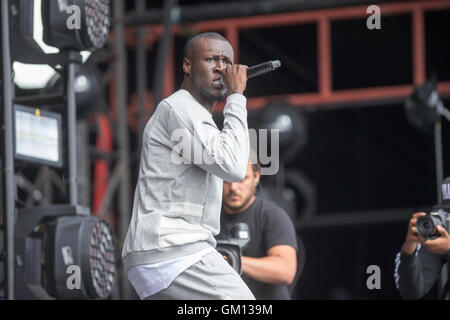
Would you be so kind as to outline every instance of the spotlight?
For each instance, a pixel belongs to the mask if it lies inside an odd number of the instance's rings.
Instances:
[[[75,65],[75,73],[74,86],[76,98],[77,112],[77,117],[83,117],[94,111],[96,106],[98,106],[101,95],[101,76],[99,71],[94,66],[87,64]],[[62,92],[63,88],[63,80],[60,74],[55,74],[46,86],[46,91],[50,93],[57,92]]]
[[[98,297],[103,299],[108,297],[111,293],[113,289],[115,273],[115,269],[114,265],[115,261],[114,253],[115,249],[112,233],[106,222],[100,220],[95,222],[92,232],[90,244],[89,261],[90,272],[87,277],[91,276],[87,284],[93,284],[87,288],[89,288],[92,296]]]
[[[427,81],[425,84],[416,88],[411,96],[405,101],[405,108],[406,116],[411,123],[426,133],[431,134],[434,126],[435,155],[436,167],[436,175],[438,202],[439,204],[442,199],[441,191],[440,190],[444,175],[443,170],[442,140],[441,125],[441,116],[443,116],[450,122],[450,111],[444,107],[443,103],[439,96],[435,83],[431,81]]]
[[[295,225],[301,225],[302,220],[310,219],[315,215],[317,208],[317,194],[315,185],[307,176],[297,169],[289,169],[274,181],[274,179],[265,179],[264,182],[257,192],[257,195],[262,198],[273,202],[283,208],[290,217]]]
[[[259,121],[258,129],[265,129],[269,130],[274,129],[279,130],[280,142],[280,150],[285,161],[289,161],[307,144],[307,123],[305,118],[290,105],[285,103],[271,103],[262,110]]]
[[[46,272],[48,284],[48,291],[51,295],[61,299],[107,299],[113,292],[116,273],[115,266],[115,246],[113,234],[107,223],[92,217],[61,217],[48,224],[48,234],[46,244]],[[69,276],[68,271],[70,266],[80,267],[80,288],[72,288],[68,286]]]
[[[405,112],[408,120],[416,127],[426,132],[431,132],[434,125],[439,119],[440,115],[438,113],[439,96],[437,92],[435,84],[431,82],[427,82],[424,84],[416,88],[410,97],[405,101]]]
[[[44,42],[49,45],[64,50],[68,49],[77,50],[91,50],[101,48],[106,42],[109,28],[111,23],[110,16],[110,0],[69,0],[65,1],[43,0],[42,5],[42,15],[44,27]],[[76,26],[70,26],[69,22],[73,22]],[[79,27],[75,24],[79,21]]]

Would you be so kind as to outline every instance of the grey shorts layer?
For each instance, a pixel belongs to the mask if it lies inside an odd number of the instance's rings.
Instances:
[[[254,296],[241,278],[216,250],[202,257],[199,261],[183,272],[173,281],[169,287],[147,298],[147,300],[242,300],[255,300]]]

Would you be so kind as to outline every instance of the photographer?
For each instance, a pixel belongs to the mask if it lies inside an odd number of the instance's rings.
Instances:
[[[402,246],[401,250],[396,257],[395,280],[397,288],[404,299],[420,299],[429,294],[435,294],[432,298],[441,299],[449,299],[449,275],[448,264],[450,260],[450,235],[444,226],[446,226],[449,213],[443,210],[450,208],[449,196],[439,205],[434,208],[438,210],[441,209],[442,225],[436,224],[433,232],[438,232],[437,237],[432,239],[424,238],[417,222],[420,217],[426,216],[426,213],[422,212],[414,213],[409,221],[408,229],[405,241]],[[431,290],[433,287],[436,292]]]
[[[292,221],[284,210],[272,203],[261,199],[255,196],[256,189],[259,183],[261,172],[258,164],[248,164],[246,175],[242,181],[233,183],[224,182],[223,191],[223,205],[221,215],[221,232],[217,238],[225,238],[230,236],[230,229],[237,223],[243,222],[248,224],[250,233],[250,241],[243,251],[242,262],[243,279],[257,299],[268,300],[277,300],[290,299],[289,295],[288,286],[294,280],[297,270],[297,244],[296,233]],[[256,155],[251,153],[250,157],[255,159]]]

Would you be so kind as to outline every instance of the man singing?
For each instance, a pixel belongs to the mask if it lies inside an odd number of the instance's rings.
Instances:
[[[143,134],[143,142],[139,175],[134,197],[133,211],[122,254],[126,274],[141,299],[254,299],[253,295],[240,277],[215,249],[216,244],[214,236],[218,234],[220,225],[220,214],[223,180],[233,182],[242,180],[246,174],[249,152],[249,140],[247,122],[246,99],[243,95],[247,81],[246,66],[234,64],[234,52],[229,42],[218,33],[201,33],[188,41],[183,62],[184,78],[181,89],[162,101],[147,124]],[[219,131],[212,118],[212,111],[217,102],[226,98],[223,130]],[[198,153],[199,146],[201,150],[199,162]]]

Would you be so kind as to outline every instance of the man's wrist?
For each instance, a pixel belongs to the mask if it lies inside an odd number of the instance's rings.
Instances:
[[[406,241],[402,246],[401,250],[405,255],[409,255],[412,256],[415,252],[417,248],[418,244],[414,242],[410,242]]]
[[[243,93],[244,92],[234,92],[230,93],[227,97],[228,100],[228,97],[235,95],[244,96]]]

